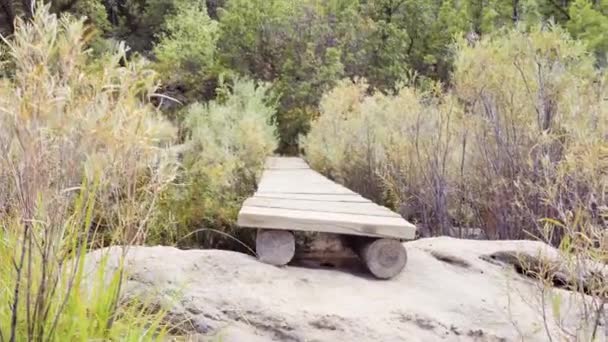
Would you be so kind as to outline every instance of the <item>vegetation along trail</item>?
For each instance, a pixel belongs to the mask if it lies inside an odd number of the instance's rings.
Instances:
[[[608,2],[585,0],[300,0],[0,0],[0,341],[334,341],[608,341],[608,71]]]

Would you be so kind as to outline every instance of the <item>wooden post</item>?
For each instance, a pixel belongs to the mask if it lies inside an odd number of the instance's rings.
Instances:
[[[295,251],[295,239],[292,232],[285,230],[272,230],[260,229],[257,231],[256,242],[256,252],[260,261],[277,266],[286,265],[293,258]]]
[[[388,279],[393,277],[400,273],[404,267],[407,261],[407,254],[405,249],[401,242],[395,239],[379,238],[367,238],[359,237],[354,240],[354,248],[371,273],[376,277],[382,279]]]

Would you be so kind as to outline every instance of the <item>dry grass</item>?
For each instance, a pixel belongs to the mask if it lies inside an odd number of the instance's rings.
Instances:
[[[11,305],[0,313],[0,336],[7,341],[23,340],[110,339],[130,340],[153,339],[160,336],[160,314],[151,314],[144,306],[119,302],[123,270],[108,275],[102,270],[95,274],[84,274],[84,256],[91,247],[112,242],[127,245],[144,241],[159,196],[174,177],[176,160],[166,146],[171,143],[175,130],[148,101],[155,91],[154,75],[142,60],[126,61],[124,47],[118,46],[116,50],[93,61],[85,47],[91,36],[82,21],[67,18],[58,19],[45,8],[37,12],[30,22],[17,21],[15,35],[7,40],[9,59],[16,66],[11,76],[0,79],[0,257],[5,261],[0,269],[0,300]]]
[[[323,97],[321,115],[304,141],[307,159],[317,169],[371,198],[392,207],[433,235],[448,235],[462,227],[481,228],[488,238],[544,238],[544,218],[566,223],[569,215],[579,210],[594,218],[597,229],[604,229],[603,215],[607,204],[605,193],[608,146],[605,135],[608,126],[606,73],[593,69],[593,60],[580,43],[572,40],[558,29],[544,30],[537,29],[529,33],[513,32],[497,37],[486,38],[473,47],[462,41],[457,46],[453,89],[444,93],[438,85],[425,92],[412,86],[404,86],[394,95],[376,93],[369,95],[365,82],[344,82]]]

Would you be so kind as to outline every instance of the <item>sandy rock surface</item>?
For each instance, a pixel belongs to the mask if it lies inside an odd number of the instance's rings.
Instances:
[[[170,321],[181,325],[183,333],[191,334],[192,340],[213,341],[443,341],[547,341],[539,303],[540,295],[538,282],[516,273],[513,267],[493,260],[487,256],[500,251],[522,251],[535,255],[540,250],[547,254],[555,254],[553,250],[540,243],[528,241],[481,241],[446,238],[429,238],[405,243],[409,260],[402,273],[391,280],[375,280],[360,268],[324,269],[296,266],[277,267],[264,264],[249,255],[217,250],[181,250],[170,247],[135,247],[130,250],[128,260],[128,277],[125,294],[129,296],[142,295],[170,308]],[[566,290],[556,290],[562,297],[562,307],[579,301]],[[576,321],[575,304],[562,318],[566,325]],[[89,262],[93,265],[100,254],[107,250],[92,252]],[[546,327],[553,332],[558,330],[551,318]],[[551,304],[547,303],[546,310],[551,316]]]

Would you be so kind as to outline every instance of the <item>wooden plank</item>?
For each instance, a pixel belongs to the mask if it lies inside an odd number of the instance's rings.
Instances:
[[[310,182],[336,183],[317,173],[309,169],[266,169],[263,174],[263,180],[269,180],[284,181],[298,179],[301,181]]]
[[[303,159],[295,157],[271,157],[266,160],[265,169],[311,169],[308,165]]]
[[[291,199],[271,199],[259,197],[253,197],[245,200],[244,206],[249,206],[286,209],[325,212],[342,213],[358,215],[365,215],[391,217],[395,217],[400,218],[401,216],[391,211],[387,208],[383,207],[371,202],[332,202],[326,201],[324,202],[318,201]]]
[[[332,185],[331,186],[320,184],[310,183],[282,182],[284,183],[270,182],[260,182],[259,191],[267,193],[288,193],[311,194],[344,194],[349,195],[354,193],[348,189]]]
[[[352,191],[344,187],[334,183],[330,183],[322,181],[309,180],[307,181],[295,177],[291,179],[270,179],[266,178],[261,180],[259,184],[259,189],[263,189],[267,187],[279,187],[283,186],[302,187],[314,186],[315,187],[326,187],[332,189],[348,190],[349,192],[353,193]]]
[[[263,192],[274,192],[297,193],[325,193],[348,194],[358,195],[357,194],[343,186],[335,183],[311,171],[307,173],[290,176],[273,176],[266,171],[265,171],[258,186],[258,191]]]
[[[316,186],[311,184],[308,186],[305,184],[292,185],[288,184],[269,184],[266,186],[260,187],[260,191],[266,193],[285,193],[308,194],[322,194],[345,195],[353,195],[352,192],[346,189],[331,187]]]
[[[413,239],[416,227],[387,208],[378,205],[341,185],[334,182],[311,169],[303,159],[292,157],[273,157],[267,159],[262,177],[255,195],[246,201],[240,211],[237,224],[243,227],[290,230],[299,230],[365,236]]]
[[[312,194],[290,193],[284,193],[262,192],[259,191],[255,193],[254,197],[258,198],[281,199],[296,199],[313,201],[322,202],[328,201],[329,202],[343,202],[366,203],[370,203],[370,200],[358,195],[354,194]]]
[[[243,206],[239,214],[237,224],[242,227],[277,229],[326,232],[331,233],[406,239],[414,239],[416,227],[401,218],[346,214],[285,209]]]
[[[260,184],[260,188],[265,183],[286,183],[309,184],[321,184],[329,186],[335,186],[343,188],[343,186],[334,182],[314,171],[309,169],[268,169],[264,171]]]

